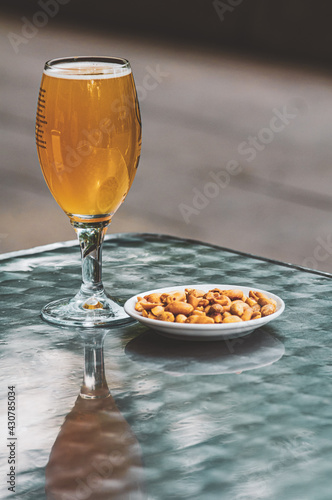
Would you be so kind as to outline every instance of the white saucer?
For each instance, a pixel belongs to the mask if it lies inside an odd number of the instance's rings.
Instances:
[[[149,328],[164,336],[184,340],[189,340],[210,341],[228,339],[244,336],[272,321],[282,314],[285,308],[284,302],[281,298],[274,294],[257,288],[253,286],[250,287],[244,286],[224,284],[192,284],[190,285],[178,286],[156,289],[140,293],[128,299],[124,306],[124,308],[127,314]],[[276,312],[268,316],[258,319],[235,323],[203,324],[179,323],[166,322],[143,317],[135,308],[138,296],[144,296],[153,293],[166,293],[174,291],[183,291],[187,288],[195,288],[207,292],[212,289],[216,288],[225,289],[238,289],[243,291],[248,296],[250,290],[262,292],[269,298],[274,299],[277,303],[277,307]]]

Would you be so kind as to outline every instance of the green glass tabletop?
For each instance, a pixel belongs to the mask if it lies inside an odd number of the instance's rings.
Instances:
[[[123,301],[135,294],[155,288],[186,284],[215,283],[247,286],[274,292],[285,301],[286,309],[279,318],[248,336],[227,341],[190,342],[167,339],[137,323],[107,330],[104,351],[106,377],[112,396],[100,402],[78,399],[83,369],[83,339],[79,330],[53,326],[40,319],[40,309],[48,302],[73,293],[80,285],[80,260],[78,246],[71,243],[55,245],[0,257],[1,307],[1,362],[0,366],[1,394],[1,499],[39,500],[122,499],[180,500],[184,499],[239,500],[331,500],[332,453],[331,406],[332,364],[331,304],[332,276],[254,257],[198,242],[152,234],[124,234],[107,237],[103,251],[103,281],[109,292]]]

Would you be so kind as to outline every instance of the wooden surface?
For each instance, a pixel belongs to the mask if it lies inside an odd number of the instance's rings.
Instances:
[[[23,22],[19,17],[4,18],[0,20],[1,34],[1,120],[0,253],[73,238],[74,233],[66,217],[52,199],[41,174],[34,143],[34,125],[37,95],[44,61],[51,58],[68,55],[120,55],[131,61],[140,96],[143,127],[143,146],[139,170],[127,199],[116,215],[109,232],[143,231],[164,233],[198,239],[247,252],[328,271],[332,269],[332,95],[332,76],[326,72],[268,61],[237,57],[183,45],[169,45],[111,35],[100,35],[78,29],[55,29],[50,18],[46,26],[17,46],[17,54],[8,37],[9,33],[21,34]],[[244,152],[249,137],[260,137],[267,143],[257,142],[253,153]],[[228,184],[218,188],[214,183],[213,174]],[[147,75],[158,71],[160,76],[147,80]],[[197,198],[205,191],[211,198]],[[188,206],[190,215],[184,220],[182,212],[188,213]],[[284,118],[274,118],[283,112]],[[154,83],[147,88],[146,81]]]

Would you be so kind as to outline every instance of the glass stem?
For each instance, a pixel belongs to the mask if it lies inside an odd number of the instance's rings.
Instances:
[[[80,395],[86,399],[91,399],[104,398],[110,395],[105,375],[104,364],[103,344],[106,333],[100,332],[100,334],[93,332],[90,339],[87,334],[85,338],[84,355],[84,369],[83,382]]]
[[[82,262],[82,284],[80,293],[88,298],[99,292],[103,292],[104,288],[102,282],[102,245],[109,221],[93,223],[86,223],[73,221],[72,224],[78,236],[80,246]]]

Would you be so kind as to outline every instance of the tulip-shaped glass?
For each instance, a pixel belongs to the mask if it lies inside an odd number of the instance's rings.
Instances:
[[[50,60],[45,64],[39,93],[36,122],[36,139],[39,161],[47,184],[54,198],[68,216],[78,236],[82,259],[82,285],[78,293],[72,298],[60,299],[45,306],[42,311],[42,318],[56,324],[88,327],[120,324],[131,320],[118,302],[105,291],[102,281],[102,264],[101,251],[103,239],[112,217],[126,197],[135,176],[139,160],[141,145],[141,118],[135,85],[129,61],[113,57],[72,57]]]

